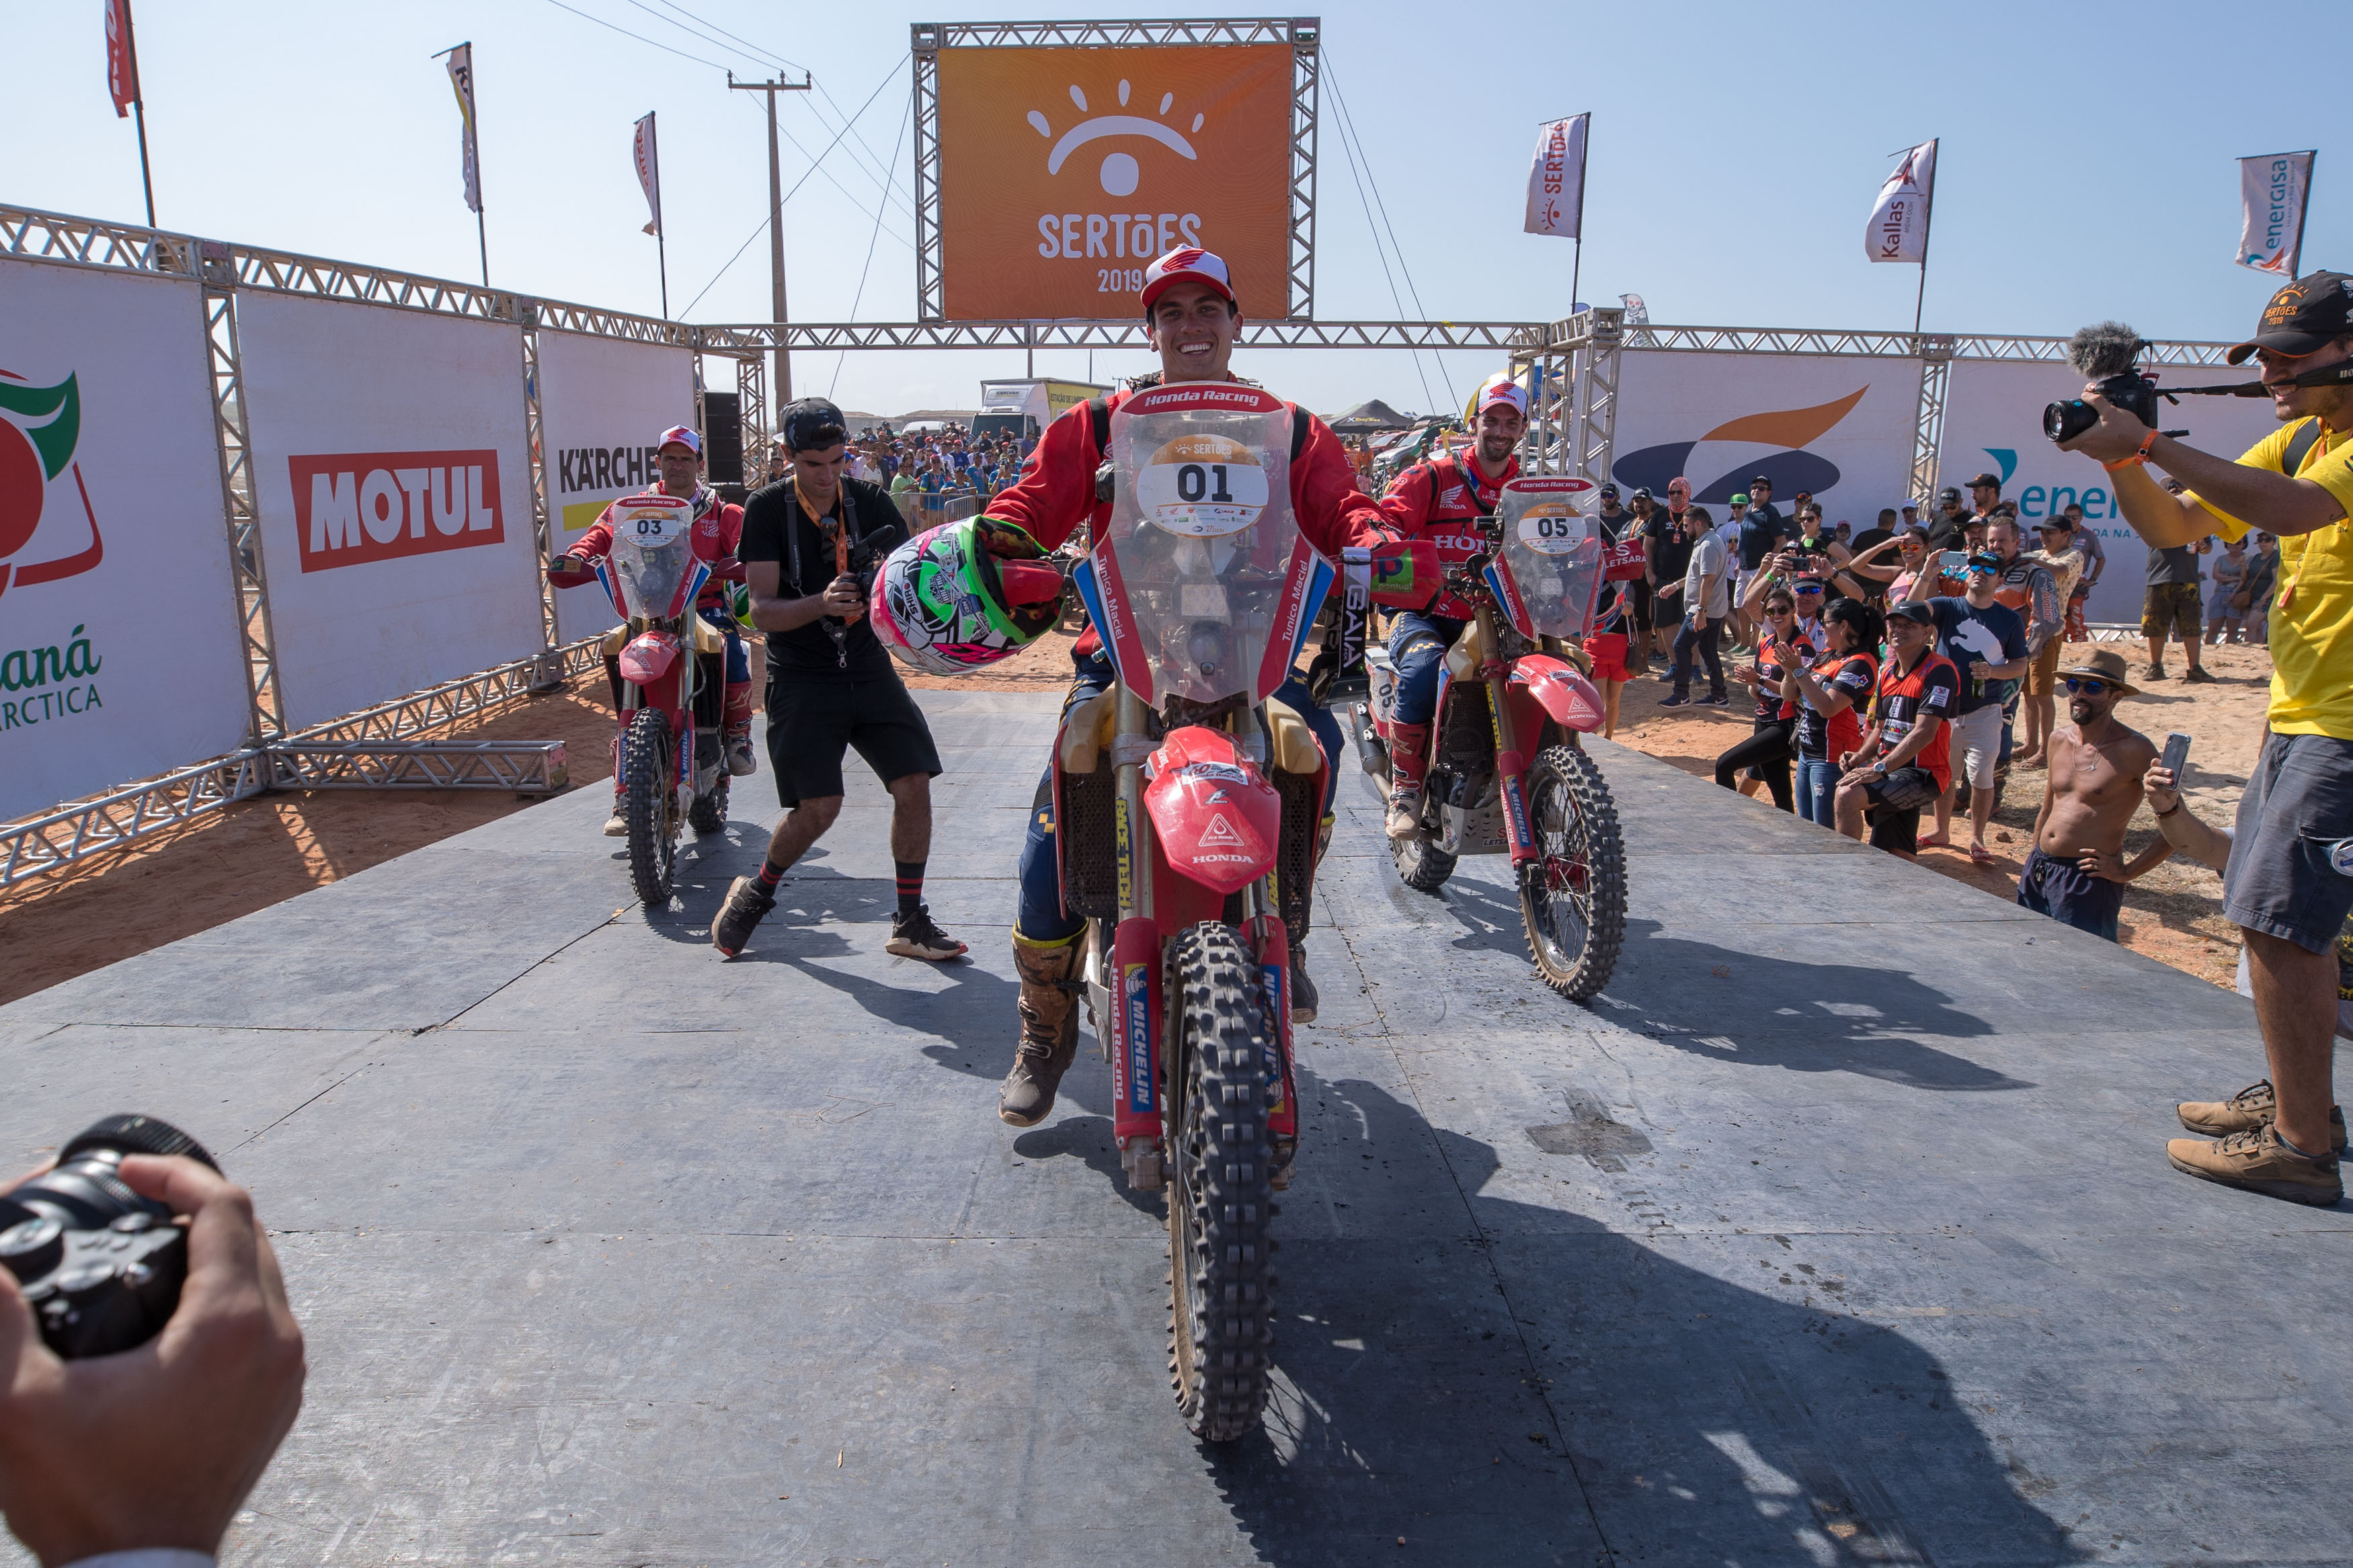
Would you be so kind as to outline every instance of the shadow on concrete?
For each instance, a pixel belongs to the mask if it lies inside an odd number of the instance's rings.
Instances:
[[[1163,1194],[1138,1192],[1127,1184],[1119,1162],[1112,1118],[1102,1113],[1065,1118],[1026,1131],[1012,1142],[1013,1153],[1025,1160],[1039,1161],[1060,1157],[1077,1157],[1134,1210],[1165,1224],[1166,1205]],[[1066,1091],[1060,1098],[1066,1100],[1071,1098]],[[1089,1043],[1082,1038],[1082,1051]]]
[[[1353,1199],[1350,1239],[1284,1241],[1278,1289],[1277,1394],[1264,1435],[1202,1454],[1226,1504],[1265,1562],[1290,1568],[1367,1563],[2060,1563],[2085,1560],[2064,1530],[2021,1495],[2036,1479],[2014,1475],[1956,1402],[1937,1358],[1894,1331],[1737,1287],[1574,1215],[1479,1195],[1500,1163],[1489,1144],[1427,1126],[1418,1112],[1371,1084],[1344,1079],[1317,1087],[1375,1147],[1398,1149],[1432,1139],[1463,1211],[1437,1226],[1380,1217],[1383,1182],[1334,1148],[1312,1151]],[[1725,1261],[1746,1264],[1762,1237],[1734,1239]]]

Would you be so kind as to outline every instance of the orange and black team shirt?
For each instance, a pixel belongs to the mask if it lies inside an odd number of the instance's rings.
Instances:
[[[1786,721],[1797,715],[1798,706],[1794,700],[1796,689],[1794,682],[1784,682],[1785,669],[1773,657],[1770,639],[1761,639],[1756,664],[1759,680],[1754,694],[1757,706],[1756,718],[1759,721]],[[1810,667],[1815,650],[1813,645],[1802,638],[1793,639],[1792,651]],[[1788,695],[1777,695],[1767,688],[1767,682],[1780,683],[1780,690]]]
[[[1908,764],[1926,768],[1934,777],[1940,792],[1951,789],[1949,753],[1950,720],[1956,707],[1959,676],[1950,660],[1932,651],[1907,675],[1892,657],[1881,671],[1873,720],[1882,727],[1882,755],[1898,747],[1920,718],[1933,717],[1941,721],[1934,736]]]
[[[1825,656],[1808,665],[1818,682],[1846,697],[1850,706],[1827,718],[1810,702],[1800,705],[1798,730],[1798,751],[1799,757],[1835,760],[1860,748],[1862,734],[1862,712],[1870,706],[1878,679],[1877,660],[1870,651],[1859,651]]]

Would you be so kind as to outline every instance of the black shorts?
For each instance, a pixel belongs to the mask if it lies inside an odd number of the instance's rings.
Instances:
[[[885,784],[916,773],[935,778],[944,769],[923,714],[895,673],[876,679],[855,681],[815,681],[771,675],[765,695],[767,748],[781,804],[789,809],[806,800],[841,796],[845,792],[842,766],[845,752],[852,747]]]
[[[2076,864],[2047,856],[2038,847],[2031,850],[2022,868],[2016,899],[2018,905],[2111,942],[2117,942],[2125,884],[2082,871]]]
[[[1870,825],[1869,842],[1873,847],[1907,854],[1917,853],[1917,831],[1921,809],[1934,803],[1939,794],[1934,775],[1926,769],[1909,765],[1864,784],[1864,794],[1871,804],[1866,816]]]

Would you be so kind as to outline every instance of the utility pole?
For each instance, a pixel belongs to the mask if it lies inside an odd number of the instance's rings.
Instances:
[[[730,71],[728,77],[729,89],[762,91],[766,95],[767,145],[771,205],[769,220],[774,321],[779,333],[775,353],[775,377],[770,418],[775,422],[793,398],[788,351],[782,332],[788,315],[781,217],[782,195],[776,119],[776,92],[810,90],[813,82],[807,77],[797,85],[780,78],[762,82],[735,83]]]

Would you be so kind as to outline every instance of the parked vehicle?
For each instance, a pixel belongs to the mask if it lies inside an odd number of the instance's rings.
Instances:
[[[686,826],[701,833],[719,832],[727,819],[729,783],[721,736],[725,643],[723,636],[698,615],[694,604],[712,568],[694,556],[691,540],[692,504],[683,498],[645,494],[617,500],[609,510],[613,536],[609,554],[594,568],[625,623],[611,637],[618,646],[617,770],[632,882],[638,898],[649,907],[666,906],[671,898],[677,846]],[[574,574],[551,573],[552,579],[569,586]]]
[[[1390,842],[1396,867],[1408,887],[1437,892],[1464,855],[1508,853],[1513,862],[1531,956],[1546,985],[1571,1000],[1587,1001],[1606,986],[1621,948],[1625,913],[1625,861],[1621,837],[1608,784],[1579,739],[1602,728],[1603,706],[1582,647],[1602,572],[1600,531],[1583,514],[1595,488],[1579,477],[1523,477],[1505,486],[1494,514],[1472,521],[1487,543],[1445,579],[1447,589],[1476,604],[1475,615],[1446,654],[1430,738],[1420,834]],[[1394,674],[1384,648],[1367,648],[1370,696],[1353,711],[1362,763],[1389,794]]]

